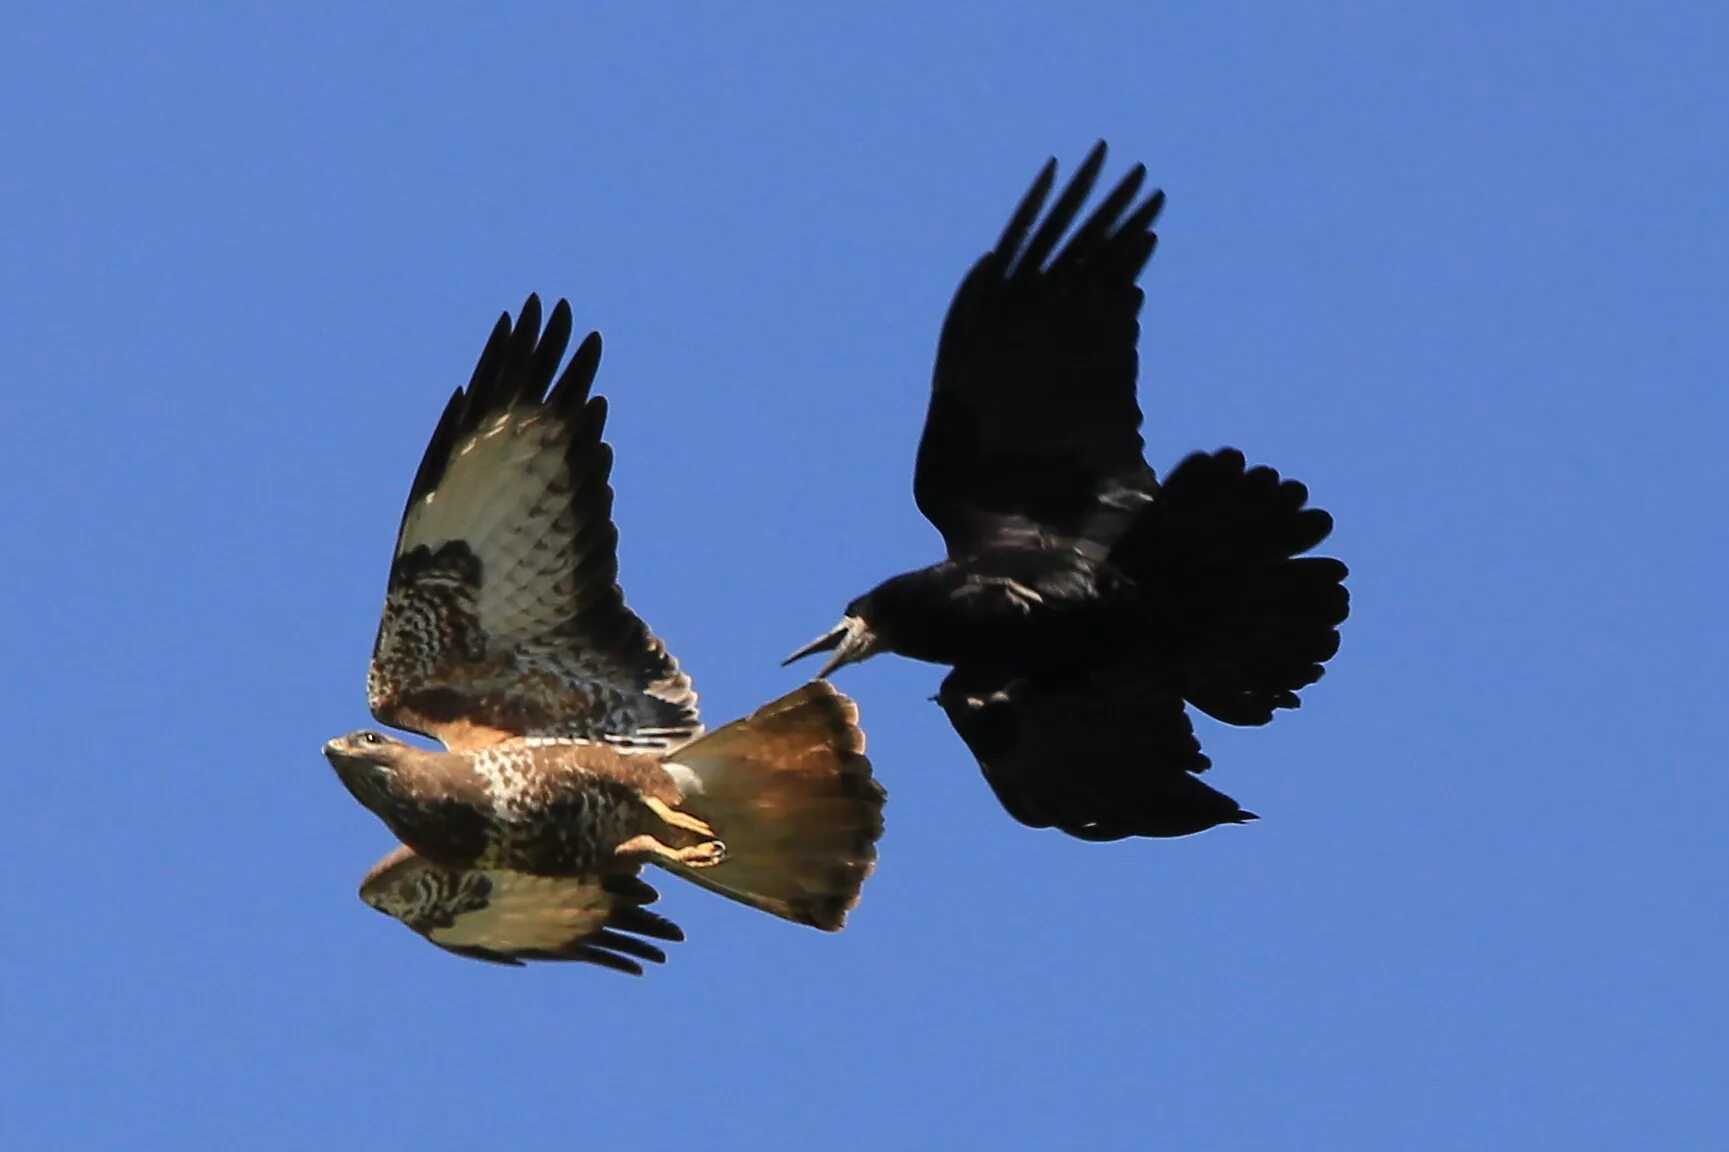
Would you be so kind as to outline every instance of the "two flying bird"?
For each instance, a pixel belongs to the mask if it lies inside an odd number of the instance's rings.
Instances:
[[[361,898],[447,950],[485,960],[571,959],[638,973],[682,932],[646,907],[658,897],[639,873],[649,863],[787,920],[838,930],[874,865],[885,794],[873,777],[853,703],[820,678],[720,729],[704,734],[689,680],[619,592],[604,400],[591,394],[601,340],[591,333],[559,373],[572,325],[562,300],[541,330],[539,301],[531,295],[514,324],[501,317],[469,383],[447,405],[409,493],[368,681],[369,707],[381,723],[437,738],[446,751],[426,751],[369,731],[331,741],[324,750],[347,789],[402,841],[362,882]],[[1184,704],[1230,724],[1262,725],[1320,676],[1349,608],[1339,561],[1306,556],[1332,529],[1301,486],[1229,449],[1187,457],[1160,485],[1144,460],[1136,388],[1140,273],[1153,251],[1161,193],[1140,196],[1145,170],[1137,165],[1069,235],[1105,161],[1101,142],[1047,211],[1056,165],[1045,166],[997,243],[964,278],[941,331],[931,404],[914,474],[915,501],[948,545],[943,562],[889,579],[848,605],[840,624],[790,658],[832,652],[820,675],[884,651],[952,667],[936,697],[1010,815],[1089,840],[1181,835],[1254,817],[1194,776],[1207,768]]]

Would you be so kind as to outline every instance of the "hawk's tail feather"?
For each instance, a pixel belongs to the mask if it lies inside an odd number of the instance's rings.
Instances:
[[[1331,515],[1307,505],[1308,489],[1265,466],[1248,467],[1240,451],[1229,449],[1187,456],[1167,477],[1156,500],[1141,513],[1112,555],[1123,569],[1154,590],[1168,642],[1182,654],[1182,694],[1199,709],[1223,722],[1240,725],[1267,724],[1276,709],[1298,707],[1298,691],[1317,680],[1340,645],[1338,628],[1348,615],[1347,567],[1335,559],[1301,555],[1319,545],[1332,531]]]
[[[814,681],[668,755],[666,766],[684,792],[679,808],[709,824],[728,849],[721,864],[700,868],[666,865],[679,874],[721,894],[788,920],[830,931],[840,930],[875,863],[885,792],[873,778],[855,704],[824,681]]]

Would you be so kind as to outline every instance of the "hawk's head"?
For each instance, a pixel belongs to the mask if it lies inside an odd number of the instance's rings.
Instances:
[[[398,771],[415,752],[411,746],[375,731],[361,730],[325,743],[323,751],[344,784],[357,799],[370,808],[388,796]]]

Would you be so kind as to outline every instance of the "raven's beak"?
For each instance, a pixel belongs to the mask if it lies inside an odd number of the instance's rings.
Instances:
[[[836,627],[796,651],[783,661],[782,667],[819,652],[833,650],[833,654],[816,675],[824,679],[841,666],[863,660],[876,650],[875,636],[861,617],[846,616]]]

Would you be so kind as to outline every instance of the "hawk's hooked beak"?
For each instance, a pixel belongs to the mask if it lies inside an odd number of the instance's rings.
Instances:
[[[843,618],[836,627],[796,651],[782,662],[783,667],[807,656],[830,650],[834,653],[817,673],[818,678],[826,678],[839,667],[865,659],[877,650],[876,637],[862,618],[850,615]]]

